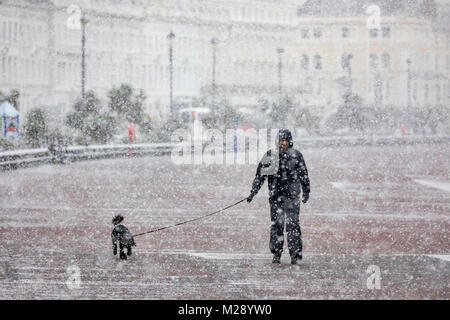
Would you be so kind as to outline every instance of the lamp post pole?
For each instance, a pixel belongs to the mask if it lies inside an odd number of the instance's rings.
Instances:
[[[175,37],[175,35],[172,30],[167,36],[169,40],[169,80],[170,100],[170,110],[172,116],[174,112],[173,97],[173,40]]]
[[[408,58],[406,62],[407,64],[407,105],[408,111],[410,108],[410,89],[411,75],[410,68],[411,64],[411,60]]]
[[[352,94],[352,73],[351,60],[353,57],[354,56],[350,53],[348,56],[348,68],[349,84],[349,96],[353,95]]]
[[[80,19],[82,31],[82,36],[81,43],[82,41],[82,46],[81,75],[81,91],[82,99],[84,100],[85,99],[85,95],[86,75],[86,65],[85,61],[86,49],[86,26],[89,21],[89,20],[85,18],[84,13],[81,19]]]
[[[284,49],[282,48],[277,48],[278,58],[278,104],[279,102],[278,112],[283,112],[280,110],[284,109],[282,107],[282,54],[284,53]],[[285,125],[285,119],[286,115],[284,113],[280,115],[277,115],[277,117],[281,117],[281,124],[284,129]]]

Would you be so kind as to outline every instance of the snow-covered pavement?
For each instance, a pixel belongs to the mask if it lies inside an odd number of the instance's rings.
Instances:
[[[256,165],[174,165],[169,156],[79,162],[67,165],[52,165],[0,173],[0,299],[64,298],[143,299],[278,299],[337,298],[450,299],[450,270],[449,263],[450,195],[447,188],[450,183],[450,148],[446,144],[392,147],[340,147],[302,150],[311,178],[311,196],[309,202],[301,207],[300,223],[304,242],[304,258],[298,266],[291,266],[286,248],[281,265],[272,265],[268,247],[270,219],[266,185],[250,204],[244,202],[223,213],[185,225],[136,238],[137,246],[129,260],[120,262],[112,253],[110,241],[111,219],[117,212],[125,216],[124,224],[135,234],[201,216],[224,207],[248,196]]]

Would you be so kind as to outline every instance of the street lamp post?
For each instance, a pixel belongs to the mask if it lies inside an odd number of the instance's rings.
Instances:
[[[410,68],[411,64],[411,60],[408,58],[406,62],[407,64],[407,107],[409,111],[410,105],[410,89],[411,75]]]
[[[173,98],[173,40],[175,37],[175,35],[172,30],[167,36],[169,40],[169,76],[170,102],[170,111],[173,116],[174,111]]]
[[[216,38],[212,38],[211,40],[212,50],[212,104],[213,112],[214,112],[218,111],[216,109],[216,48],[217,40]]]
[[[411,60],[409,58],[406,60],[407,66],[407,102],[406,100],[407,105],[408,125],[412,125],[414,133],[416,131],[415,124],[416,123],[412,124],[412,114],[410,104],[410,89],[411,75],[410,68],[411,64]]]
[[[86,70],[85,57],[86,49],[85,51],[86,41],[86,26],[89,21],[83,14],[82,18],[80,19],[82,31],[82,40],[81,38],[82,44],[82,57],[81,66],[81,89],[82,99],[84,100],[85,99],[85,95],[86,75]]]
[[[82,31],[82,40],[81,38],[82,44],[82,51],[81,72],[81,82],[82,98],[85,99],[85,95],[86,75],[86,65],[85,61],[86,51],[86,26],[89,20],[85,18],[84,13],[81,19],[80,19]]]
[[[277,48],[278,58],[279,58],[278,65],[278,95],[280,107],[281,107],[282,97],[282,53],[284,53],[284,49],[282,48]]]

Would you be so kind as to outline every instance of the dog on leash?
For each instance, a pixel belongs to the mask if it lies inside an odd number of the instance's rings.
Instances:
[[[133,236],[127,227],[121,224],[124,219],[123,215],[118,215],[113,218],[112,222],[114,226],[114,228],[111,234],[113,254],[116,255],[117,253],[117,245],[119,245],[120,253],[120,259],[125,260],[132,254],[131,246],[136,246]],[[127,252],[125,255],[124,249],[127,248]]]

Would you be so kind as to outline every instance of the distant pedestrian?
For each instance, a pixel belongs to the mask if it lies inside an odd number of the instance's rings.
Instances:
[[[130,123],[129,126],[128,131],[129,139],[129,143],[132,144],[134,142],[135,138],[135,127],[134,123]]]
[[[300,203],[300,192],[302,188],[302,202],[305,203],[309,200],[310,184],[307,168],[302,154],[297,150],[293,148],[293,141],[291,131],[283,129],[278,132],[278,150],[269,150],[258,165],[256,174],[250,194],[247,199],[249,203],[258,192],[266,179],[268,177],[269,201],[271,209],[270,248],[273,255],[272,263],[280,263],[281,256],[283,251],[284,237],[284,226],[286,222],[287,241],[292,264],[297,264],[302,258],[302,251],[303,247],[302,242],[301,231],[299,223]],[[269,167],[277,168],[270,173]],[[278,163],[275,162],[277,158],[275,152],[278,152]]]

